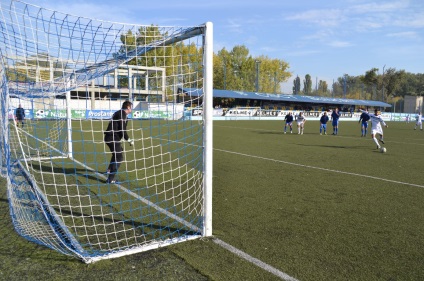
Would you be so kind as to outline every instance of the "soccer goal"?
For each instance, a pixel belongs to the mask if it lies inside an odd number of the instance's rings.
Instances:
[[[18,233],[29,240],[83,260],[88,263],[144,251],[189,240],[212,235],[212,39],[212,23],[189,27],[121,24],[84,18],[46,9],[19,1],[0,0],[0,119],[1,175],[7,179],[7,192],[13,224]],[[122,140],[124,158],[116,175],[116,183],[106,183],[107,171],[112,154],[104,141],[104,134],[112,114],[120,109],[124,101],[132,101],[133,109],[128,118],[127,133],[134,142],[132,146]],[[187,120],[184,113],[188,106],[203,107],[203,120]],[[178,89],[200,88],[205,95],[192,97]]]

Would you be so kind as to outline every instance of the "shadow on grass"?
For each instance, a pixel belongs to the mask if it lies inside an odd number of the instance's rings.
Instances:
[[[256,133],[262,135],[281,135],[285,133],[282,131],[258,131],[254,130],[253,132],[252,130],[252,133]]]
[[[34,174],[52,174],[56,177],[62,175],[65,177],[74,177],[76,181],[82,178],[96,182],[104,182],[106,179],[98,175],[95,171],[88,169],[84,168],[72,167],[59,166],[58,164],[47,165],[43,165],[38,163],[32,163],[31,168],[35,171]]]
[[[149,228],[157,230],[165,231],[165,230],[171,234],[178,232],[183,232],[187,235],[195,235],[199,233],[193,231],[185,230],[178,228],[170,227],[167,225],[162,225],[137,221],[131,219],[127,217],[117,210],[113,206],[109,206],[117,212],[115,213],[120,215],[122,220],[118,220],[126,225],[132,226],[133,228],[138,229]],[[113,219],[101,216],[92,216],[91,218],[98,221],[103,223],[105,222],[116,223],[117,219]],[[55,208],[56,211],[68,215],[78,217],[82,217],[84,214],[75,211],[59,210]],[[107,203],[103,205],[108,205]]]
[[[12,259],[30,259],[34,258],[39,259],[59,261],[71,261],[76,263],[80,263],[79,260],[60,254],[48,248],[35,243],[31,243],[23,237],[22,237],[15,231],[9,212],[9,208],[6,190],[2,190],[0,193],[0,212],[4,214],[4,215],[0,221],[0,255],[6,258],[7,260]]]
[[[54,251],[50,252],[51,249],[36,242],[32,243],[20,235],[15,231],[9,211],[9,201],[7,198],[7,190],[5,189],[0,191],[0,212],[3,214],[0,220],[0,256],[6,257],[11,256],[18,259],[36,259],[60,261],[74,261],[79,262],[79,260],[59,253]],[[151,235],[160,232],[162,235],[171,237],[178,233],[185,235],[196,235],[198,233],[190,229],[186,229],[179,227],[172,227],[168,225],[164,225],[155,223],[143,222],[143,217],[136,219],[129,218],[123,213],[107,202],[103,200],[96,194],[93,191],[91,196],[98,197],[101,202],[100,204],[104,206],[109,206],[119,218],[106,217],[99,215],[92,216],[92,219],[101,223],[116,223],[117,220],[138,232],[144,233],[145,230],[152,229],[147,232]],[[83,217],[84,213],[64,209],[54,208],[56,212],[66,216]],[[146,215],[146,220],[150,217]]]

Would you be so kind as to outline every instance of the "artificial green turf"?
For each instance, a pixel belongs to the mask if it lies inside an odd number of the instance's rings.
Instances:
[[[214,126],[213,231],[215,236],[256,258],[300,280],[423,280],[424,233],[424,179],[423,174],[424,132],[413,130],[413,124],[388,122],[389,128],[384,128],[387,153],[379,153],[370,138],[361,138],[359,124],[355,122],[341,122],[339,136],[320,136],[318,122],[307,121],[304,135],[282,134],[283,121],[215,121]],[[2,189],[0,205],[2,215],[0,231],[0,279],[62,280],[91,279],[120,280],[279,280],[275,276],[241,259],[207,239],[187,242],[162,249],[87,265],[26,241],[13,231],[8,214],[5,192]]]
[[[389,123],[389,128],[385,129],[385,137],[388,153],[382,154],[375,149],[375,144],[369,139],[360,137],[359,125],[355,122],[341,122],[339,136],[320,135],[318,122],[307,122],[304,135],[282,134],[282,122],[237,121],[232,122],[215,122],[215,145],[214,164],[215,212],[220,216],[214,218],[214,228],[226,231],[223,235],[225,241],[301,280],[421,280],[424,276],[424,271],[420,263],[424,257],[424,240],[420,234],[424,229],[424,209],[423,205],[424,185],[423,172],[424,132],[411,130],[413,126],[402,123]],[[418,187],[360,176],[365,175],[419,185]],[[356,173],[357,175],[343,174],[335,171]],[[310,167],[324,168],[319,170]]]

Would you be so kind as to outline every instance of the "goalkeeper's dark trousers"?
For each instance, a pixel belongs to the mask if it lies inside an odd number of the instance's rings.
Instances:
[[[108,177],[108,181],[110,182],[114,180],[115,176],[118,171],[120,166],[123,161],[123,150],[120,141],[114,141],[113,136],[109,138],[106,134],[105,139],[106,145],[107,145],[112,153],[112,155],[108,169],[110,172]]]
[[[22,118],[17,118],[17,123],[18,127],[20,122],[22,125],[22,129],[24,126],[24,119]]]

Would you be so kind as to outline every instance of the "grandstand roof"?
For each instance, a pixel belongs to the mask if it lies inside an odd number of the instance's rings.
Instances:
[[[221,90],[213,89],[213,98],[223,98],[246,99],[260,100],[277,101],[287,102],[310,103],[324,104],[345,105],[367,106],[370,107],[391,107],[391,105],[387,103],[379,101],[368,100],[348,99],[326,97],[310,96],[293,95],[281,94],[274,94],[251,92],[238,91],[226,90]],[[191,88],[183,88],[183,92],[189,95],[194,96],[198,96],[203,94],[203,89]]]

